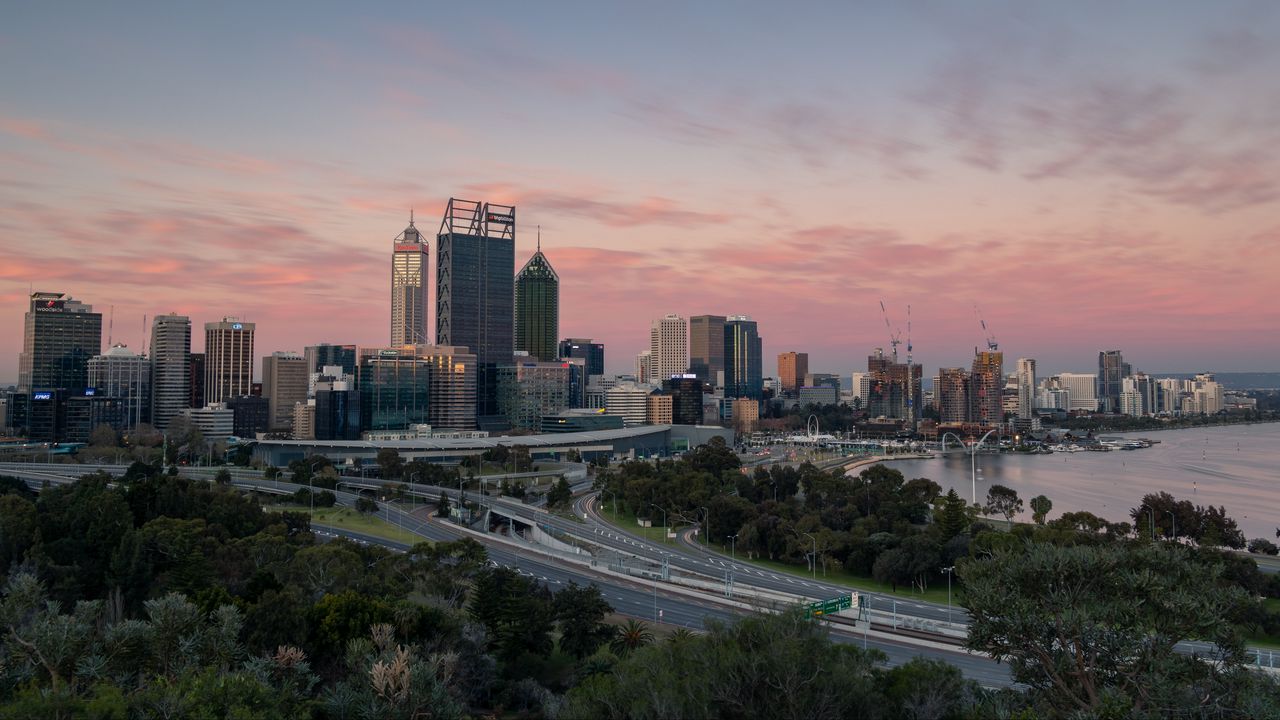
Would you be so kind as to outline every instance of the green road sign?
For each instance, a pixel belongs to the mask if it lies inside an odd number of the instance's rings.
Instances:
[[[839,596],[835,598],[809,603],[806,607],[807,614],[811,616],[818,616],[835,613],[852,608],[854,604],[853,596],[850,594]]]

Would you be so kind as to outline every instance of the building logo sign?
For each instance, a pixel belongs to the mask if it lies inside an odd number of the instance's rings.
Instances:
[[[48,401],[52,400],[52,392],[37,392],[32,395],[32,401]]]
[[[507,225],[514,225],[514,219],[513,215],[508,214],[492,213],[487,213],[486,222]]]
[[[230,326],[232,330],[242,330],[243,328],[243,324],[241,323],[234,323]]]

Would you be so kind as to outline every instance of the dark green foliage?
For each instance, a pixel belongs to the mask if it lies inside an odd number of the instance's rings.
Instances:
[[[560,645],[561,650],[580,659],[590,655],[611,636],[611,629],[602,621],[613,610],[596,586],[579,586],[572,582],[554,595],[553,611],[561,632]]]
[[[984,511],[990,515],[1003,515],[1007,522],[1011,522],[1013,516],[1023,511],[1023,503],[1015,490],[1002,485],[996,484],[989,487]]]
[[[506,567],[484,568],[476,577],[468,610],[471,616],[488,630],[493,649],[501,659],[511,662],[525,654],[546,655],[552,647],[551,632],[554,618],[550,593],[543,585],[520,575]]]
[[[356,499],[355,508],[359,513],[366,514],[375,513],[379,511],[379,507],[376,501],[366,497],[361,496]]]
[[[1052,501],[1046,496],[1042,495],[1038,495],[1030,500],[1030,506],[1033,512],[1033,521],[1038,524],[1044,524],[1048,514],[1052,508]]]
[[[554,508],[565,507],[572,501],[572,491],[566,479],[562,476],[547,494],[547,505]]]

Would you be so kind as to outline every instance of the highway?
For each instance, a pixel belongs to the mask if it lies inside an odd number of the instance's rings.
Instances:
[[[469,536],[485,545],[492,560],[547,583],[554,590],[572,581],[581,584],[595,584],[618,613],[652,622],[657,608],[661,623],[701,629],[708,618],[725,621],[753,612],[751,608],[710,593],[705,594],[659,582],[639,580],[546,555],[543,549],[494,535],[486,535],[466,530],[453,524],[427,518],[425,509],[414,515],[381,502],[378,514],[384,520],[433,541],[449,541]],[[1007,667],[982,656],[934,643],[839,625],[830,625],[832,640],[862,644],[885,653],[891,667],[917,656],[941,659],[958,667],[970,678],[992,688],[1012,684]],[[123,474],[124,466],[92,466],[56,464],[0,463],[0,473],[20,477],[38,488],[42,483],[65,484],[86,473],[101,469],[116,475]],[[307,486],[262,479],[260,472],[233,472],[233,486],[285,496]],[[317,526],[317,531],[348,537],[360,542],[377,544],[403,551],[406,545],[338,528]],[[358,495],[340,490],[334,494],[343,506],[353,506]],[[202,469],[190,474],[209,478],[218,468]],[[536,511],[539,520],[558,517]]]

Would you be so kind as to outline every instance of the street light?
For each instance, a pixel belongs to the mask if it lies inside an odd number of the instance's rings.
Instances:
[[[655,504],[651,503],[650,506],[654,508],[658,509],[662,512],[663,516],[663,541],[665,542],[668,529],[667,520],[666,521],[667,515],[665,509],[660,507]]]
[[[323,456],[308,464],[308,483],[310,506],[310,513],[313,518],[314,515],[314,495],[313,482],[314,468],[320,463],[326,460]]]
[[[941,568],[947,574],[948,582],[948,623],[952,623],[951,583],[952,574],[954,571],[954,566]]]
[[[709,544],[711,540],[710,535],[709,512],[709,508],[703,507],[698,508],[703,511],[704,511],[705,529],[706,538],[705,539],[706,543]]]
[[[735,534],[728,537],[731,541],[731,558],[736,559],[736,540],[739,534]]]
[[[1175,514],[1171,511],[1167,511],[1167,514],[1171,517],[1172,525],[1172,530],[1173,540],[1175,543],[1177,539],[1176,524],[1176,518]]]

